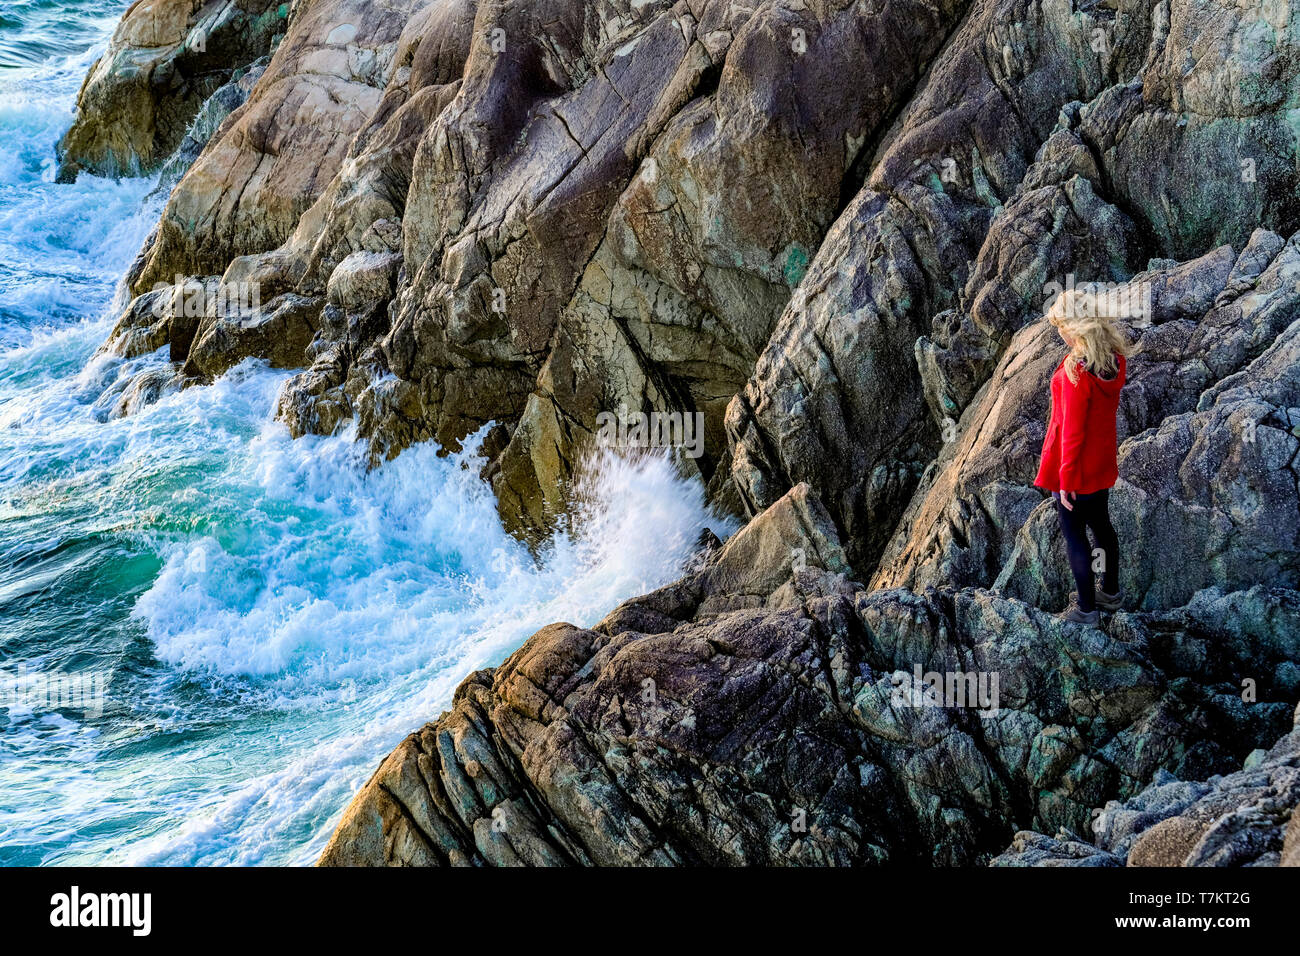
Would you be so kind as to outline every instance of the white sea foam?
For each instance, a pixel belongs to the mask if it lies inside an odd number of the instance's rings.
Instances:
[[[352,435],[291,441],[281,425],[271,424],[235,455],[230,471],[200,496],[240,489],[249,507],[228,534],[196,538],[172,549],[156,584],[137,605],[162,659],[179,667],[220,673],[283,677],[286,688],[402,673],[469,640],[492,647],[548,622],[566,617],[587,620],[610,609],[618,599],[659,585],[677,569],[707,521],[699,484],[683,481],[664,459],[648,458],[635,463],[610,455],[596,473],[593,496],[568,532],[555,536],[538,563],[500,525],[490,491],[478,476],[480,461],[470,451],[441,459],[432,446],[415,446],[374,472],[366,472]]]
[[[311,862],[349,796],[400,738],[448,706],[456,684],[474,669],[498,662],[535,630],[556,620],[589,626],[626,598],[673,580],[706,525],[725,537],[731,528],[708,513],[698,481],[687,481],[663,458],[624,459],[608,451],[590,472],[583,507],[535,558],[501,527],[492,495],[481,479],[473,442],[459,455],[439,457],[433,445],[417,445],[370,471],[352,433],[292,440],[270,414],[286,373],[248,361],[213,383],[171,394],[129,418],[98,422],[75,393],[123,374],[130,363],[107,361],[100,370],[69,376],[60,388],[42,388],[36,420],[11,423],[6,438],[61,466],[58,481],[37,481],[39,509],[55,496],[88,501],[113,524],[139,525],[138,546],[161,554],[164,563],[134,610],[162,666],[143,700],[130,703],[145,715],[126,735],[178,741],[170,752],[148,746],[135,756],[115,758],[93,734],[68,737],[66,763],[35,766],[17,786],[60,794],[56,811],[40,823],[44,833],[68,812],[90,819],[149,816],[152,823],[114,835],[112,855],[94,845],[62,857],[70,862],[128,858],[139,863]],[[86,793],[104,791],[107,775],[115,800],[96,804]],[[32,351],[59,345],[58,333]],[[78,332],[89,341],[100,328]]]
[[[251,489],[247,533],[224,543],[209,535],[175,547],[155,584],[137,605],[162,660],[192,673],[253,678],[248,686],[306,723],[287,732],[308,737],[306,752],[286,746],[283,766],[248,780],[238,790],[193,815],[179,831],[146,842],[135,851],[136,862],[260,862],[268,857],[308,863],[321,848],[341,803],[397,740],[448,705],[455,685],[474,669],[499,661],[533,631],[556,620],[589,626],[627,597],[674,579],[705,526],[725,535],[731,528],[708,513],[698,482],[685,481],[663,457],[630,460],[607,453],[592,470],[586,504],[536,560],[502,529],[472,450],[441,459],[431,446],[415,446],[374,472],[364,470],[351,435],[291,441],[279,425],[268,425],[231,466],[238,473],[220,484]],[[320,718],[321,702],[335,709],[333,720]]]

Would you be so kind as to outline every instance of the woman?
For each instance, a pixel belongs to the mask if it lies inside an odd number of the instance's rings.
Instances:
[[[1070,351],[1051,379],[1051,410],[1036,485],[1052,492],[1077,588],[1077,603],[1061,615],[1064,620],[1093,625],[1100,624],[1100,609],[1111,611],[1120,609],[1118,540],[1108,515],[1109,490],[1118,478],[1116,424],[1119,396],[1126,379],[1126,359],[1134,350],[1096,296],[1080,290],[1069,290],[1058,297],[1045,317],[1056,328]],[[1093,553],[1085,528],[1091,530],[1101,557],[1102,587],[1095,590]]]

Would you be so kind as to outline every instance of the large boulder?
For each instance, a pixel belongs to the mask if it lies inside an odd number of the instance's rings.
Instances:
[[[269,0],[136,0],[123,16],[104,55],[93,65],[80,90],[74,122],[59,144],[59,181],[72,181],[82,169],[101,176],[139,175],[154,171],[181,145],[189,126],[206,101],[243,68],[270,52],[274,40],[285,32],[290,5]]]
[[[132,290],[138,294],[180,275],[221,274],[236,256],[269,251],[284,243],[339,171],[353,138],[382,103],[384,90],[397,67],[394,57],[401,31],[421,0],[396,0],[392,3],[366,0],[317,0],[297,7],[288,30],[246,103],[230,116],[172,192],[157,230],[132,281]]]

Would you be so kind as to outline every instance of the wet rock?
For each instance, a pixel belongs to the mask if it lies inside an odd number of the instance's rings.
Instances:
[[[225,0],[201,5],[190,0],[155,0],[131,5],[125,13],[105,53],[91,69],[79,94],[75,122],[59,143],[59,181],[73,181],[82,169],[100,176],[140,175],[154,171],[181,146],[191,123],[209,98],[241,69],[269,53],[276,37],[285,31],[289,5],[263,0]]]
[[[287,293],[258,308],[205,316],[199,325],[185,361],[185,374],[208,380],[219,375],[248,358],[262,358],[275,367],[290,368],[303,365],[305,351],[316,331],[321,306],[319,300]]]

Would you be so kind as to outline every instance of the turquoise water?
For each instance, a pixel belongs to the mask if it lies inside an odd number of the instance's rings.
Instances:
[[[584,509],[537,561],[502,530],[472,453],[439,458],[434,447],[417,446],[376,471],[366,472],[349,434],[292,441],[270,414],[286,374],[249,361],[213,384],[172,394],[128,419],[108,417],[114,397],[135,371],[165,362],[165,352],[126,362],[95,354],[111,326],[117,284],[157,217],[149,179],[110,181],[84,175],[73,185],[55,185],[53,145],[71,121],[75,92],[125,5],[117,2],[0,3],[0,675],[97,675],[106,682],[100,707],[51,707],[25,696],[0,697],[0,864],[302,864],[315,859],[347,800],[395,743],[447,705],[456,684],[473,669],[498,662],[539,626],[558,620],[592,624],[622,599],[673,579],[703,526],[727,531],[708,515],[698,485],[682,481],[665,462],[606,460],[593,472]]]

